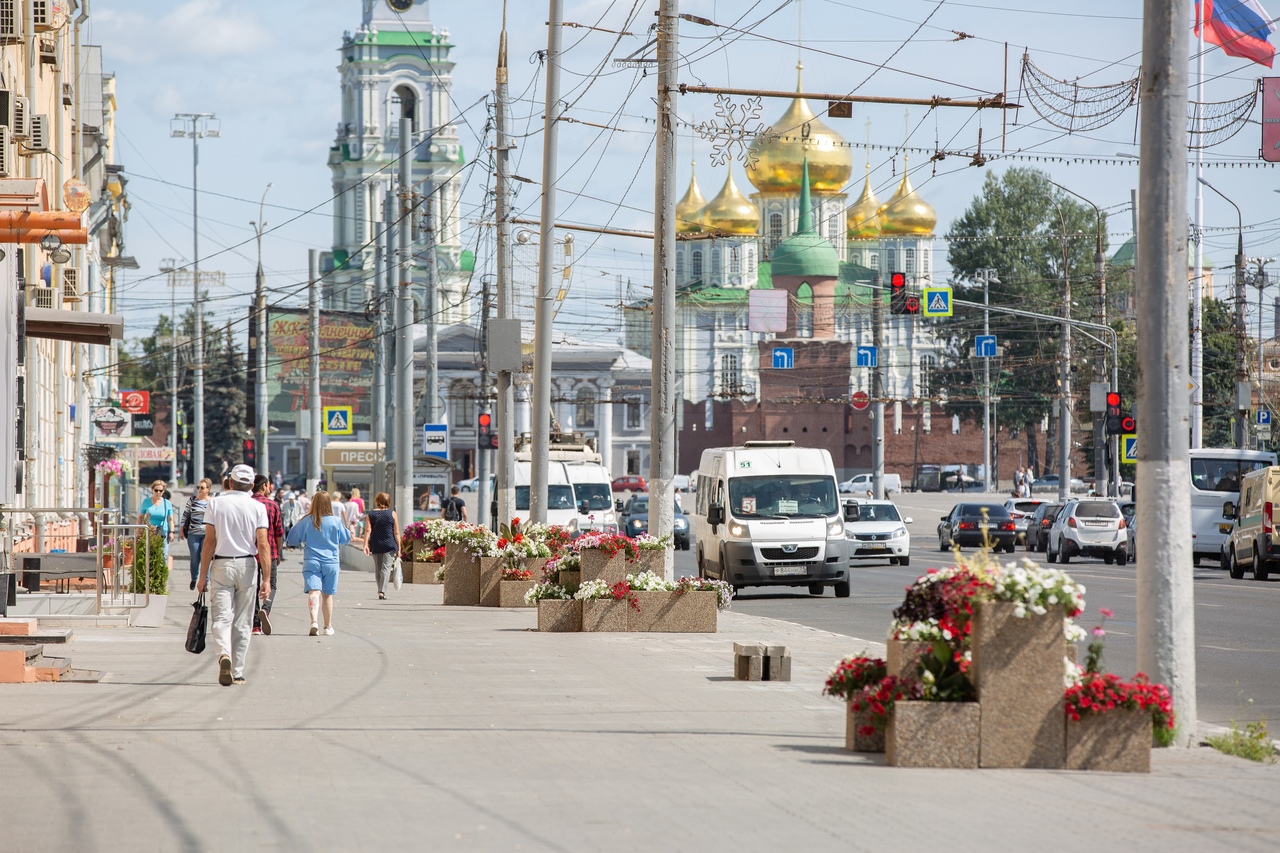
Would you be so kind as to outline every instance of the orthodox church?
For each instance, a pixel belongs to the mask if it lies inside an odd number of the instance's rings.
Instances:
[[[412,120],[412,185],[427,197],[414,220],[413,275],[419,317],[424,316],[428,260],[433,248],[440,323],[458,322],[467,317],[466,283],[475,260],[472,252],[461,247],[458,208],[461,187],[455,176],[466,162],[452,118],[452,46],[448,31],[431,25],[427,0],[363,0],[362,21],[355,33],[344,33],[340,51],[341,117],[329,156],[335,209],[332,250],[322,255],[325,309],[363,312],[378,290],[377,275],[385,198],[393,196],[399,159],[406,146],[399,134],[401,117]]]

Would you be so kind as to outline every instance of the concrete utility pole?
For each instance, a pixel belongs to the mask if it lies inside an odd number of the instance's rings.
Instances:
[[[481,363],[479,390],[477,426],[481,417],[489,416],[491,408],[489,397],[490,375],[488,360],[489,326],[491,304],[489,284],[487,280],[482,280],[482,310],[480,327],[481,339],[480,355]],[[477,441],[477,500],[476,523],[488,528],[490,519],[490,450],[487,436],[483,443]],[[491,422],[489,428],[491,432],[495,428]]]
[[[1257,257],[1248,259],[1249,263],[1255,265],[1256,271],[1254,280],[1258,290],[1258,311],[1256,345],[1257,349],[1256,378],[1257,376],[1259,409],[1267,408],[1264,395],[1263,379],[1264,347],[1263,327],[1264,291],[1268,281],[1265,272],[1265,265],[1276,262],[1277,258],[1266,258]],[[1255,449],[1264,449],[1264,439],[1255,435]]]
[[[401,150],[399,166],[400,215],[399,220],[399,281],[397,330],[396,334],[395,481],[394,504],[398,517],[407,525],[413,518],[413,450],[415,408],[413,393],[414,366],[413,357],[413,341],[414,317],[411,244],[412,238],[411,218],[413,207],[412,174],[412,120],[402,116],[399,129]],[[429,386],[426,391],[428,397],[435,398],[435,389]]]
[[[990,366],[991,357],[983,357],[983,399],[984,415],[983,426],[984,448],[984,491],[989,493],[993,491],[993,483],[991,474],[992,464]],[[1000,283],[995,269],[985,268],[978,271],[983,280],[983,336],[990,335],[989,324],[989,283]]]
[[[382,366],[384,389],[383,409],[384,463],[390,463],[394,474],[395,446],[395,403],[397,391],[395,375],[398,314],[396,251],[396,210],[393,181],[389,180],[383,206],[384,231],[383,236],[383,268],[381,312],[385,318],[383,332],[383,359]],[[384,484],[386,490],[393,491],[393,476],[388,476]]]
[[[1186,132],[1190,4],[1144,0],[1142,65],[1144,70],[1140,91],[1140,253],[1136,261],[1138,369],[1137,420],[1142,426],[1137,468],[1137,520],[1144,537],[1137,563],[1138,668],[1157,682],[1168,684],[1181,726],[1179,738],[1184,747],[1197,741],[1194,609],[1190,540],[1184,533],[1191,528],[1189,464],[1188,342],[1186,270],[1187,172]]]
[[[173,259],[165,259],[159,271],[166,273],[171,296],[170,367],[170,443],[173,455],[170,467],[170,480],[176,487],[179,475],[178,390],[178,326],[176,308],[177,261]]]
[[[322,435],[320,378],[320,296],[319,251],[311,248],[308,253],[310,342],[309,347],[309,400],[310,432],[308,448],[307,491],[312,495],[317,491],[321,477],[322,465],[321,447]]]
[[[263,220],[265,198],[272,184],[268,183],[260,200],[260,210],[258,220],[252,223],[256,231],[257,259],[253,318],[250,334],[254,341],[255,359],[254,400],[257,473],[270,477],[268,404],[267,395],[267,312],[264,275],[261,246],[263,232],[268,224]]]
[[[656,35],[657,75],[657,138],[655,152],[655,224],[651,387],[650,506],[650,533],[659,537],[672,535],[674,520],[674,492],[677,394],[675,345],[676,341],[675,222],[675,159],[677,120],[674,101],[677,89],[679,0],[661,0]],[[673,578],[673,548],[668,548],[664,555],[665,577]]]
[[[495,95],[495,128],[496,136],[495,159],[495,227],[497,315],[500,322],[513,319],[513,296],[511,290],[511,234],[509,184],[509,151],[513,147],[507,132],[508,112],[508,80],[506,23],[506,4],[504,0],[503,27],[500,38]],[[496,491],[498,518],[502,523],[509,523],[515,514],[514,470],[515,401],[513,371],[500,368],[497,375],[496,427],[498,438],[498,461],[496,475]]]
[[[872,453],[872,485],[873,497],[877,500],[883,500],[885,495],[883,481],[885,440],[884,423],[885,417],[883,368],[881,364],[887,362],[887,358],[878,357],[876,366],[871,369]],[[884,299],[884,292],[877,273],[873,282],[872,325],[872,343],[878,355],[883,353]]]
[[[374,240],[374,272],[372,286],[367,289],[370,296],[369,304],[375,308],[374,348],[375,352],[371,407],[370,438],[375,443],[385,442],[384,416],[386,401],[386,354],[385,337],[388,325],[385,311],[387,307],[382,290],[387,260],[381,233]],[[375,472],[375,491],[382,490],[379,474]],[[385,231],[387,224],[385,217],[381,224]],[[384,467],[381,475],[386,475]]]
[[[1060,380],[1059,454],[1059,479],[1058,500],[1063,503],[1070,498],[1071,464],[1072,401],[1071,390],[1071,285],[1068,266],[1069,260],[1065,219],[1060,205],[1055,200],[1063,230],[1062,274],[1063,282],[1062,321],[1060,325],[1061,342],[1060,363]]]
[[[437,330],[440,297],[437,290],[436,273],[436,240],[434,208],[437,202],[432,167],[428,162],[427,176],[423,183],[422,203],[425,283],[424,392],[422,404],[424,423],[440,423],[442,419],[439,403]],[[412,169],[412,156],[407,156],[401,163],[401,169]],[[413,228],[407,227],[403,233],[412,239]],[[408,226],[412,221],[411,212],[404,224]],[[411,313],[410,319],[417,322]]]
[[[547,491],[549,472],[551,401],[552,339],[556,289],[553,279],[555,202],[556,198],[558,130],[563,0],[549,0],[547,65],[544,116],[542,180],[543,189],[540,212],[538,280],[535,319],[535,339],[533,372],[530,519],[545,524],[547,517]]]
[[[1236,416],[1234,420],[1233,437],[1236,448],[1245,448],[1247,435],[1247,414],[1250,407],[1248,387],[1248,356],[1246,344],[1247,327],[1246,318],[1246,259],[1244,251],[1242,213],[1237,204],[1202,177],[1198,177],[1197,182],[1210,189],[1234,208],[1238,218],[1238,243],[1234,266],[1234,286],[1233,291],[1235,323],[1237,342],[1237,366],[1235,402]]]

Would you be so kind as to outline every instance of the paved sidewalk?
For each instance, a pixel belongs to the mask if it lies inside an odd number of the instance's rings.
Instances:
[[[343,572],[333,637],[308,638],[297,556],[291,553],[281,571],[272,636],[252,640],[246,686],[220,688],[212,651],[196,658],[181,649],[190,596],[182,583],[163,629],[79,629],[70,651],[77,665],[111,672],[108,683],[7,685],[0,689],[0,778],[5,787],[0,849],[20,851],[432,850],[609,851],[691,850],[884,851],[938,846],[950,850],[1275,850],[1280,771],[1207,751],[1157,751],[1151,776],[1029,771],[945,771],[886,768],[879,757],[844,752],[842,708],[819,694],[822,681],[837,657],[877,645],[780,621],[723,613],[719,635],[537,634],[535,611],[441,607],[439,586],[408,586],[379,603],[369,574]],[[731,680],[731,643],[759,639],[788,644],[795,659],[791,683],[742,683]]]

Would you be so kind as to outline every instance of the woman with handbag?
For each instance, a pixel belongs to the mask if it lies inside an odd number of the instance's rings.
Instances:
[[[172,558],[169,545],[174,535],[174,512],[172,504],[164,495],[167,488],[165,481],[156,479],[151,486],[151,495],[142,502],[138,523],[148,525],[153,531],[163,536],[164,546],[164,553],[168,570],[172,570]]]
[[[375,509],[368,511],[365,517],[365,537],[364,554],[374,556],[376,582],[380,601],[386,599],[386,590],[399,555],[400,543],[398,519],[394,510],[390,509],[390,496],[386,493],[379,493],[374,497]]]
[[[193,591],[199,576],[202,547],[205,540],[205,529],[204,516],[208,505],[212,483],[211,479],[205,478],[198,482],[196,492],[188,501],[183,511],[181,523],[181,536],[188,544],[191,566],[191,587]]]
[[[308,596],[308,608],[311,619],[310,636],[319,634],[319,617],[323,616],[325,635],[333,635],[332,618],[339,574],[339,548],[350,541],[351,534],[341,519],[333,515],[331,499],[325,491],[317,491],[311,503],[310,517],[300,520],[291,530],[286,541],[290,546],[304,546],[303,567],[304,589]]]

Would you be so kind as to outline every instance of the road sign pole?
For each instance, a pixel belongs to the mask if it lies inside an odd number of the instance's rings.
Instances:
[[[884,456],[885,433],[884,428],[884,391],[882,369],[874,366],[871,370],[872,423],[872,483],[873,497],[877,500],[884,500],[883,478],[885,461]],[[878,351],[882,344],[884,317],[884,292],[879,288],[873,288],[874,296],[872,318],[873,344]]]
[[[983,397],[983,438],[984,442],[983,453],[984,489],[988,494],[994,490],[991,474],[991,425],[990,358],[984,356],[983,363],[984,368]],[[983,332],[984,338],[990,335],[989,320],[989,283],[993,269],[982,269],[984,310],[983,315]],[[986,356],[985,350],[981,355]]]

